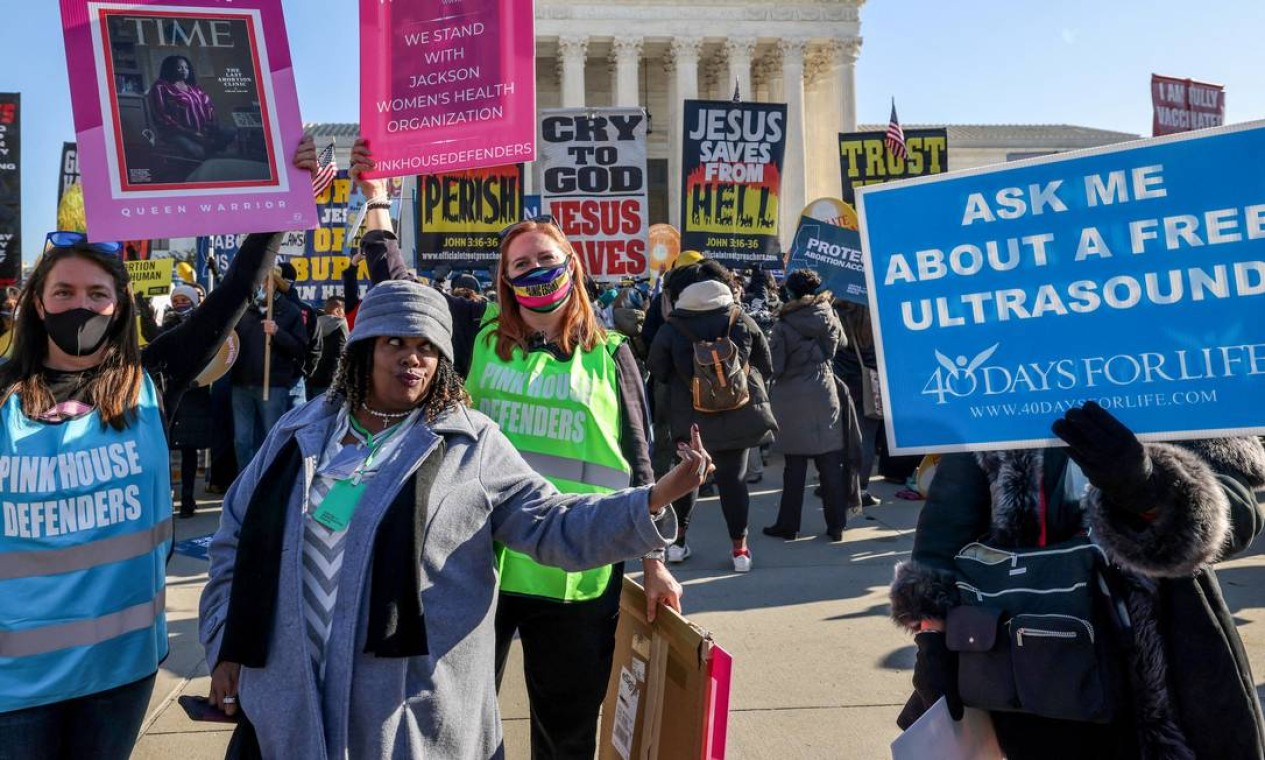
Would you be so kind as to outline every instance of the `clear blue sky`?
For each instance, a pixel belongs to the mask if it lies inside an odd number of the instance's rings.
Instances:
[[[1170,0],[871,0],[862,9],[863,48],[857,75],[858,120],[865,123],[886,123],[890,97],[895,96],[903,123],[1064,123],[1150,135],[1149,75],[1154,72],[1224,84],[1227,89],[1227,122],[1265,119],[1265,0],[1207,0],[1195,3]],[[62,142],[74,139],[58,7],[56,0],[5,0],[7,20],[0,31],[0,91],[17,91],[23,94],[23,224],[25,257],[31,259],[54,223],[57,174]],[[355,121],[358,117],[357,1],[353,0],[284,0],[304,121]]]

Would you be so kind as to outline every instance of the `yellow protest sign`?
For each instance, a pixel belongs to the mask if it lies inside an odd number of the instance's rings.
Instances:
[[[172,276],[175,262],[171,259],[150,259],[146,260],[125,262],[134,291],[137,295],[150,296],[165,295],[169,293],[172,285]]]

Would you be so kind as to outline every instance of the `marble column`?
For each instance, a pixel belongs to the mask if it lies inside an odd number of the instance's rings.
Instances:
[[[728,65],[727,78],[721,90],[727,93],[724,98],[731,99],[736,84],[741,100],[746,101],[755,100],[752,88],[752,56],[756,47],[756,39],[751,37],[729,38],[724,45]]]
[[[778,44],[782,57],[782,72],[785,100],[787,106],[786,149],[782,175],[780,205],[780,237],[783,250],[789,250],[800,215],[806,202],[804,104],[805,96],[804,75],[805,39],[781,39]]]
[[[639,106],[639,69],[643,44],[643,38],[639,36],[633,37],[616,37],[613,42],[611,57],[615,66],[613,94],[613,106]]]
[[[839,174],[838,167],[832,168],[832,164],[837,164],[836,151],[832,146],[837,132],[837,124],[832,115],[835,101],[834,83],[830,76],[830,62],[828,50],[816,49],[807,55],[805,63],[805,103],[806,199],[810,201],[819,197],[839,195],[838,181],[832,183],[831,179]]]
[[[684,120],[683,101],[698,99],[699,76],[698,65],[703,42],[699,37],[679,37],[672,40],[670,50],[674,74],[670,84],[669,149],[668,187],[669,191],[669,219],[671,224],[679,229],[681,222],[682,183],[681,179]]]
[[[561,105],[565,108],[578,108],[586,106],[585,83],[585,71],[588,43],[588,37],[583,35],[563,35],[559,37],[558,46],[559,55],[562,63],[561,78]]]
[[[855,68],[862,46],[862,37],[852,37],[840,41],[835,53],[835,74],[838,84],[836,91],[839,95],[839,121],[842,132],[854,132],[857,128],[856,105],[856,77]]]

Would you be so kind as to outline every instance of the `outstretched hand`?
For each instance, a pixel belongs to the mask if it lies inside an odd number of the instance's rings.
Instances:
[[[1095,402],[1089,400],[1083,407],[1070,409],[1064,417],[1054,422],[1052,427],[1053,433],[1068,444],[1068,455],[1081,469],[1092,484],[1102,491],[1113,494],[1126,495],[1145,487],[1151,475],[1152,465],[1143,445],[1132,432],[1109,412]]]
[[[693,424],[689,443],[678,443],[677,455],[681,461],[653,486],[650,493],[650,506],[652,511],[656,511],[696,489],[703,484],[715,469],[711,455],[703,448],[698,426]]]

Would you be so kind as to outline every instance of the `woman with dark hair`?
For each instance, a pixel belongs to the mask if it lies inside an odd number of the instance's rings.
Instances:
[[[190,159],[201,161],[224,149],[235,137],[234,130],[220,126],[216,118],[216,109],[209,95],[199,86],[191,61],[183,55],[169,55],[161,64],[158,78],[151,87],[148,95],[151,115],[157,129],[158,137],[181,151]]]
[[[0,469],[0,499],[6,504],[6,531],[0,539],[0,661],[0,758],[126,758],[130,754],[149,701],[158,665],[169,652],[164,607],[165,568],[172,541],[170,477],[166,425],[194,378],[215,355],[271,262],[279,237],[249,235],[222,284],[190,318],[140,349],[136,313],[120,243],[89,243],[81,232],[55,232],[21,295],[11,361],[0,367]]]
[[[503,433],[536,471],[561,492],[572,494],[609,493],[623,487],[650,485],[655,479],[649,456],[647,407],[638,364],[624,336],[600,327],[589,295],[582,261],[551,217],[513,224],[501,233],[496,304],[478,303],[443,294],[454,326],[453,354],[476,408],[498,422]],[[521,640],[532,715],[532,744],[535,757],[592,757],[596,749],[597,721],[613,657],[623,575],[622,561],[577,573],[541,562],[522,549],[502,541],[495,554],[500,586],[496,617],[498,683],[503,675],[515,632]],[[362,245],[374,282],[407,277],[386,209],[373,200],[387,197],[384,181],[358,179],[369,202]],[[666,569],[661,546],[641,558],[651,620],[661,603],[680,610],[681,587]],[[351,172],[357,177],[373,163],[367,147],[360,141],[353,147]]]
[[[792,271],[784,283],[792,299],[780,308],[771,339],[773,369],[770,396],[780,431],[773,447],[785,455],[783,489],[776,523],[763,529],[765,535],[792,540],[799,536],[808,460],[814,461],[820,479],[828,539],[840,542],[847,521],[848,497],[857,493],[847,487],[852,472],[844,458],[844,432],[849,418],[838,392],[831,365],[835,352],[847,343],[832,306],[831,292],[820,292],[821,278],[815,271],[809,269]]]
[[[497,553],[508,549],[572,573],[664,547],[676,531],[670,501],[698,485],[712,466],[697,437],[679,452],[682,462],[654,486],[563,495],[535,470],[492,419],[474,410],[453,364],[452,321],[446,298],[434,289],[406,279],[376,284],[362,302],[334,384],[327,393],[286,415],[225,498],[221,527],[212,542],[210,577],[201,601],[201,637],[213,666],[211,701],[235,713],[239,702],[250,723],[238,738],[244,744],[253,731],[263,757],[342,758],[487,758],[504,756],[495,684]]]

